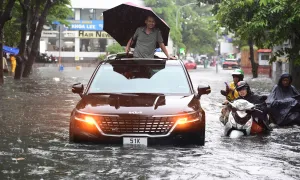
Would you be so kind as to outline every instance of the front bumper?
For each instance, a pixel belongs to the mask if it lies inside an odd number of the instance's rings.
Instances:
[[[193,122],[189,122],[185,124],[180,124],[176,123],[169,132],[163,135],[159,134],[159,135],[143,133],[129,133],[117,135],[109,134],[105,134],[101,129],[96,123],[91,124],[81,121],[75,119],[71,119],[72,128],[73,134],[79,137],[85,141],[92,141],[100,143],[118,143],[118,144],[123,142],[123,137],[148,137],[148,144],[162,144],[175,143],[182,140],[199,133],[205,131],[205,120],[203,117],[202,120],[195,121]]]

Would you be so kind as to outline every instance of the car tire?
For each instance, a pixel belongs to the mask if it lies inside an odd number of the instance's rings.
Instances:
[[[194,69],[197,69],[197,66],[195,66]]]
[[[194,133],[191,134],[191,144],[203,146],[205,145],[205,128],[202,128],[200,132]]]
[[[70,122],[69,131],[69,142],[72,143],[77,143],[81,142],[81,139],[79,135],[77,135],[74,129],[74,123]]]

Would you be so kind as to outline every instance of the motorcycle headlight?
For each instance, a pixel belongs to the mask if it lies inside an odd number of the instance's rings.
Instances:
[[[200,113],[198,112],[184,116],[180,117],[177,118],[177,123],[180,124],[184,124],[197,121],[201,120],[202,117]]]

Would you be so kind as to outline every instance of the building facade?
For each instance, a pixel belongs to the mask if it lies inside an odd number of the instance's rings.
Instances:
[[[71,8],[73,13],[68,19],[70,25],[67,27],[55,22],[51,25],[45,25],[42,34],[40,45],[40,52],[45,53],[59,57],[61,57],[62,61],[66,61],[95,60],[100,54],[106,54],[106,47],[116,42],[107,32],[103,31],[103,22],[104,24],[103,13],[104,11],[111,8],[123,3],[128,2],[128,0],[115,0],[111,1],[97,0],[71,0],[72,6]],[[169,38],[168,47],[169,53],[173,53],[173,44],[171,39]],[[143,0],[131,0],[132,3],[142,6],[144,6]],[[59,51],[59,47],[61,47],[61,51]]]

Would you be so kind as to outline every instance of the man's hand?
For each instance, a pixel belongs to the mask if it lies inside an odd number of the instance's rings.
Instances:
[[[174,60],[178,59],[176,57],[168,56],[167,59]]]

